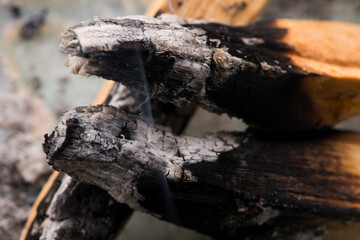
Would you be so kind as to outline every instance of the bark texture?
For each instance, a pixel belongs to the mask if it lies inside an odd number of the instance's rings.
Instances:
[[[188,137],[174,137],[168,130],[158,126],[151,128],[137,117],[130,117],[113,107],[97,106],[95,107],[80,107],[64,115],[61,123],[51,135],[46,137],[44,148],[50,163],[56,170],[64,171],[76,179],[96,185],[108,191],[116,201],[128,204],[132,208],[149,213],[168,221],[217,237],[235,238],[248,237],[258,238],[263,237],[276,238],[278,233],[290,234],[295,228],[287,228],[292,221],[302,230],[300,227],[318,229],[310,232],[311,236],[324,234],[317,228],[326,221],[337,220],[359,220],[360,214],[358,191],[359,187],[359,176],[357,170],[360,166],[356,158],[359,153],[360,137],[356,134],[331,131],[302,135],[284,135],[276,137],[265,134],[253,133],[221,133],[201,139]],[[309,220],[318,220],[317,224]]]

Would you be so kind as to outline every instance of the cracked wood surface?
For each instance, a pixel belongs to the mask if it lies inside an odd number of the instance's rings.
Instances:
[[[238,27],[233,27],[212,23],[207,24],[194,20],[180,20],[173,16],[163,15],[155,19],[138,16],[113,19],[97,19],[91,22],[86,22],[70,28],[63,34],[60,49],[69,54],[67,64],[75,74],[94,75],[120,82],[129,87],[145,93],[141,79],[133,74],[139,70],[138,57],[142,57],[151,97],[156,98],[163,102],[169,102],[179,107],[192,103],[196,103],[208,110],[217,113],[226,113],[231,116],[240,117],[251,125],[267,129],[297,129],[329,127],[359,113],[360,72],[358,55],[352,53],[358,50],[359,26],[351,24],[330,22],[286,20],[278,20],[271,22],[264,22]]]
[[[144,122],[136,117],[129,116],[113,107],[103,106],[92,107],[80,107],[65,114],[59,125],[51,135],[46,137],[44,148],[50,163],[54,169],[63,171],[78,180],[97,185],[110,193],[116,201],[128,204],[132,208],[152,214],[157,217],[213,236],[233,238],[238,237],[274,236],[275,232],[289,234],[289,223],[294,222],[293,226],[312,227],[318,229],[312,234],[319,234],[318,227],[330,221],[354,220],[358,221],[360,216],[359,181],[359,164],[358,160],[360,140],[359,134],[331,131],[301,134],[286,134],[275,136],[256,132],[234,133],[221,133],[203,138],[175,137],[165,128],[158,126],[151,128]]]

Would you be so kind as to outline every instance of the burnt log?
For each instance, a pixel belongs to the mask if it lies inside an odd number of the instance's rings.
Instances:
[[[128,115],[112,107],[103,106],[81,107],[64,114],[60,124],[50,136],[46,136],[44,147],[50,165],[56,170],[65,172],[77,180],[96,185],[105,190],[118,202],[125,203],[134,209],[148,213],[162,219],[215,237],[228,238],[275,239],[312,229],[312,236],[324,233],[321,227],[333,221],[359,221],[360,215],[358,190],[360,161],[358,161],[360,138],[358,134],[334,131],[282,134],[276,135],[248,130],[244,133],[220,133],[203,138],[183,137],[174,137],[167,128],[159,126],[153,128],[139,118]]]

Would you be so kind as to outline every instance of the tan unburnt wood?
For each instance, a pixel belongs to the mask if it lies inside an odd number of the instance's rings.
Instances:
[[[252,21],[261,11],[265,7],[268,0],[169,0],[159,0],[154,2],[153,6],[150,6],[147,12],[146,16],[155,16],[160,13],[168,13],[175,14],[181,18],[203,19],[209,22],[218,22],[230,25],[237,25],[246,24]]]
[[[296,20],[284,19],[275,21],[271,26],[287,29],[287,32],[280,41],[293,46],[292,50],[285,53],[285,56],[289,57],[294,65],[308,73],[312,73],[304,78],[301,82],[299,86],[304,94],[312,104],[312,108],[309,113],[315,121],[321,122],[325,125],[331,126],[336,124],[360,113],[360,46],[359,42],[360,36],[360,26],[356,24],[352,24],[340,22],[327,22],[304,20]]]

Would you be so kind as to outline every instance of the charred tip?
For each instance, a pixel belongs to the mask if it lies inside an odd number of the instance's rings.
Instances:
[[[63,146],[66,141],[66,137],[60,135],[57,127],[50,135],[46,134],[44,136],[44,143],[42,144],[43,150],[46,155],[46,159],[48,160],[48,164],[51,165],[53,165],[53,159],[57,158],[55,157],[62,151],[60,150],[64,148],[64,146]]]

